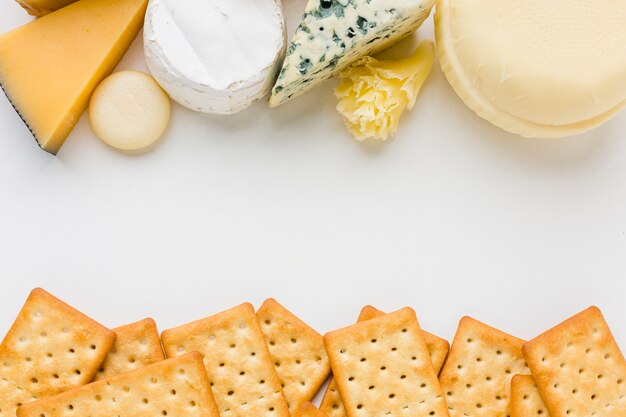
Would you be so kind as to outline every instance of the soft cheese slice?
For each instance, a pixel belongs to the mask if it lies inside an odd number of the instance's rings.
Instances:
[[[57,10],[70,4],[77,0],[16,0],[30,15],[37,16],[42,16],[51,12]]]
[[[151,0],[146,17],[144,36],[145,56],[150,70],[157,81],[172,98],[184,106],[200,112],[222,114],[232,114],[247,108],[255,101],[269,93],[279,69],[286,47],[286,34],[282,6],[280,0]]]
[[[54,154],[58,151],[88,104],[91,94],[99,83],[114,69],[142,26],[147,0],[81,0],[75,3],[12,31],[0,37],[0,82],[8,97],[43,149]]]
[[[293,38],[280,74],[270,99],[270,107],[276,107],[306,92],[315,86],[329,79],[360,58],[373,54],[414,33],[430,13],[435,0],[309,0],[304,16]]]
[[[436,35],[441,67],[456,92],[472,110],[495,125],[511,132],[530,137],[559,137],[584,132],[606,121],[626,105],[626,3],[622,0],[443,0],[438,3],[436,18]]]

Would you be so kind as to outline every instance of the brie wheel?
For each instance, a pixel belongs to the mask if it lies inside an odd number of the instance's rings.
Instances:
[[[441,67],[451,85],[468,107],[495,125],[522,136],[546,138],[566,136],[584,132],[607,121],[626,105],[626,2],[618,0],[442,0],[438,4],[435,19],[437,45]]]
[[[97,136],[104,142],[117,149],[127,151],[135,151],[147,148],[160,138],[168,125],[170,114],[170,103],[169,98],[152,77],[140,72],[132,71],[120,71],[108,77],[97,87],[92,96],[89,107],[89,116],[92,127]]]
[[[144,26],[144,48],[146,60],[151,73],[167,93],[177,102],[191,109],[205,113],[228,114],[239,112],[269,93],[281,64],[286,49],[286,32],[281,0],[150,0]]]

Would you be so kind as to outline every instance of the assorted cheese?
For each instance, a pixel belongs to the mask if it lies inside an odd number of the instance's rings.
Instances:
[[[9,99],[43,149],[54,154],[58,151],[87,106],[92,92],[103,79],[112,72],[141,28],[148,0],[81,0],[68,6],[0,36],[0,83]]]
[[[626,2],[622,0],[440,0],[435,18],[437,43],[441,67],[455,91],[472,110],[495,125],[514,133],[529,137],[560,137],[584,132],[608,120],[626,105]]]
[[[169,98],[152,77],[140,72],[132,71],[121,71],[113,74],[103,81],[93,93],[89,106],[89,115],[92,127],[97,136],[104,142],[117,149],[127,151],[134,151],[146,149],[155,143],[162,135],[168,125],[170,114],[170,103]]]
[[[338,101],[337,109],[342,115],[348,129],[357,140],[374,139],[386,140],[395,134],[401,116],[406,109],[412,109],[416,102],[417,96],[433,65],[435,54],[434,44],[430,41],[423,41],[411,57],[394,61],[380,61],[370,57],[365,57],[344,71],[340,75],[342,82],[335,90]]]
[[[428,16],[436,0],[308,0],[303,17],[287,49],[285,18],[280,0],[17,0],[30,14],[41,17],[0,37],[0,85],[42,149],[56,154],[91,100],[90,119],[96,135],[112,146],[126,151],[146,148],[161,136],[169,122],[170,98],[195,111],[228,115],[244,110],[269,93],[269,107],[279,106],[338,74],[342,84],[336,88],[337,106],[350,132],[359,140],[371,138],[384,140],[394,135],[403,111],[411,109],[435,59],[432,42],[423,42],[412,57],[395,61],[380,61],[371,56],[415,32]],[[560,137],[585,132],[607,121],[626,106],[626,1],[620,0],[438,0],[434,29],[441,68],[458,96],[476,113],[502,129],[527,137]],[[136,72],[119,72],[95,88],[113,71],[145,22],[144,53],[152,77]]]
[[[270,98],[270,106],[276,107],[306,92],[315,86],[329,79],[360,58],[376,53],[403,38],[414,33],[430,13],[435,0],[309,0],[304,16],[290,44],[284,64]]]
[[[279,0],[151,0],[146,18],[144,37],[145,55],[150,70],[158,82],[175,101],[194,110],[207,113],[228,114],[239,112],[269,93],[277,73],[286,48],[286,32],[282,7]]]
[[[57,10],[70,4],[78,0],[16,0],[30,15],[37,16],[42,16],[51,12]]]

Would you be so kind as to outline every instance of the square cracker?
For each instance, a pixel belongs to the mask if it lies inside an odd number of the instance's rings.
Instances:
[[[422,335],[429,351],[435,372],[438,374],[443,366],[449,351],[450,346],[447,340],[422,330]],[[361,310],[357,323],[379,317],[385,314],[384,312],[379,310],[372,306],[368,305]]]
[[[460,322],[448,357],[440,375],[441,386],[445,393],[451,417],[505,417],[508,409],[511,379],[515,374],[529,374],[522,353],[522,346],[524,341],[465,316]]]
[[[536,338],[524,345],[523,351],[540,392],[552,417],[586,417],[590,416],[607,417],[626,417],[626,362],[600,310],[595,307],[591,307]]]
[[[511,390],[508,417],[530,417],[535,416],[550,417],[547,410],[534,379],[529,375],[517,375],[513,377],[511,384]]]
[[[130,372],[115,376],[22,406],[17,409],[17,417],[67,417],[71,416],[94,417],[142,417],[146,416],[157,417],[219,417],[200,354],[194,352],[187,355],[153,364]]]
[[[444,363],[449,351],[449,344],[446,340],[422,330],[422,335],[429,351],[435,372],[439,373]],[[319,409],[330,417],[345,417],[346,413],[335,381],[332,379],[329,384],[323,397]],[[385,313],[369,305],[362,308],[357,323],[384,315]]]
[[[116,336],[113,332],[41,289],[35,289],[31,293],[7,335],[0,345],[0,377],[4,377],[17,386],[40,398],[46,396],[57,394],[70,388],[86,384],[92,381],[98,369],[114,342]]]
[[[147,318],[143,320],[113,329],[116,335],[115,343],[100,367],[96,376],[95,380],[99,380],[146,366],[165,359],[165,358],[156,324],[152,318]]]
[[[348,417],[388,416],[397,417],[409,415],[443,417],[449,416],[445,401],[415,314],[410,307],[402,310],[369,320],[326,334],[324,338],[336,383],[338,388]]]
[[[221,417],[289,417],[288,407],[284,397],[280,382],[257,320],[252,304],[247,303],[210,317],[162,332],[162,340],[167,357],[172,357],[190,351],[198,351],[204,355],[204,362]]]
[[[294,413],[301,404],[312,399],[326,380],[330,372],[330,366],[322,335],[317,332],[273,299],[267,299],[256,313],[261,328],[283,389],[290,413]]]
[[[18,387],[5,378],[0,378],[0,417],[15,417],[17,408],[22,405],[37,400],[31,393]]]

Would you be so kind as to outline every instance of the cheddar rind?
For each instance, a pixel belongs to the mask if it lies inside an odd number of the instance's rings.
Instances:
[[[37,17],[42,16],[66,6],[78,0],[16,0],[30,15]]]

